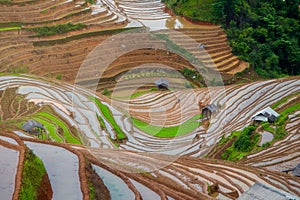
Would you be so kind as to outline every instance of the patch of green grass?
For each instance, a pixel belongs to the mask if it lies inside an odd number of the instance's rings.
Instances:
[[[132,119],[133,125],[140,129],[142,131],[146,133],[157,137],[166,138],[171,138],[177,136],[181,136],[191,132],[201,125],[200,124],[200,123],[196,121],[202,117],[202,115],[200,114],[191,118],[182,124],[178,126],[165,127],[161,127],[148,124],[147,123],[137,119],[133,118]]]
[[[130,96],[118,97],[112,97],[115,99],[123,100],[132,99],[143,95],[151,92],[159,90],[156,88],[152,88],[149,90],[147,90],[135,93]]]
[[[13,74],[15,75],[24,73],[28,73],[29,69],[27,65],[23,64],[20,64],[20,65],[8,68],[7,72],[8,70],[8,72]]]
[[[167,0],[163,0],[163,2],[165,2],[167,7],[172,9],[175,13],[175,14],[184,16],[194,21],[211,21],[215,18],[214,17],[212,10],[212,5],[214,2],[214,0],[195,0],[181,1]]]
[[[266,122],[262,122],[264,123],[261,123],[262,127],[262,129],[269,132],[274,134],[275,133],[275,129],[271,127],[270,128],[270,123]]]
[[[106,88],[105,87],[102,93],[102,94],[106,96],[110,96],[111,94],[111,92]]]
[[[287,132],[285,130],[285,125],[288,120],[288,115],[298,110],[300,110],[300,103],[297,103],[287,108],[281,112],[279,118],[278,117],[275,123],[276,128],[274,138],[272,142],[279,140],[283,138],[287,135]]]
[[[0,31],[4,31],[15,30],[19,30],[22,28],[20,27],[7,27],[3,28],[0,28]]]
[[[95,200],[96,198],[95,188],[93,184],[92,184],[90,181],[88,185],[89,187],[89,199],[91,200]]]
[[[42,161],[35,155],[33,153],[31,150],[26,150],[24,164],[23,170],[22,172],[21,187],[19,195],[19,200],[37,200],[38,191],[41,185],[42,179],[46,172],[46,170]]]
[[[22,25],[22,23],[20,22],[0,22],[0,28],[4,28],[15,27],[21,27]]]
[[[63,132],[63,135],[67,143],[77,144],[81,144],[81,142],[75,137],[71,134],[69,130],[67,125],[65,123],[55,116],[51,114],[44,112],[39,112],[34,115],[35,118],[39,118],[42,119],[44,118],[50,121],[51,123],[49,124],[53,123],[62,128]],[[48,123],[48,127],[50,126]],[[50,130],[54,130],[52,129],[50,128]]]
[[[135,93],[130,96],[130,100],[131,99],[141,96],[150,92],[156,91],[159,89],[155,88],[151,88],[153,89],[148,90]]]
[[[48,132],[51,138],[57,142],[61,142],[62,144],[63,140],[63,139],[59,137],[56,133],[56,126],[52,123],[48,121],[41,118],[35,117],[34,116],[34,120],[38,121],[39,122],[44,125],[45,129],[49,131]]]
[[[235,131],[233,132],[227,137],[226,138],[224,134],[221,139],[218,144],[218,145],[222,145],[226,143],[235,137],[238,137],[241,133],[241,131]]]
[[[49,10],[47,9],[45,9],[39,12],[42,14],[44,14],[48,13]]]
[[[58,80],[61,80],[63,76],[61,73],[59,74],[57,74],[55,78]]]
[[[113,117],[111,112],[107,106],[103,104],[97,99],[94,97],[90,96],[89,99],[94,102],[96,103],[104,117],[105,117],[112,126],[117,135],[117,139],[119,139],[121,140],[126,138],[126,136],[125,134],[118,125]]]
[[[298,110],[300,110],[300,103],[297,103],[287,108],[279,114],[281,114],[281,116],[286,116]]]
[[[273,105],[270,107],[273,109],[277,108],[278,106],[284,103],[291,98],[295,96],[298,96],[300,93],[300,92],[297,92],[297,93],[284,97],[284,98],[277,102]]]

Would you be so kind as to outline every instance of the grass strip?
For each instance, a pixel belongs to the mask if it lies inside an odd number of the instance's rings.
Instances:
[[[15,27],[20,27],[24,24],[21,22],[0,22],[0,28],[4,28]]]
[[[147,94],[151,92],[159,90],[157,88],[153,88],[148,90],[138,92],[136,93],[131,94],[133,95],[128,96],[116,97],[118,96],[114,97],[116,96],[111,97],[114,99],[121,100],[126,100],[133,99],[137,97],[141,96],[145,94]]]
[[[270,107],[273,109],[277,108],[279,106],[284,103],[291,98],[295,96],[298,96],[300,93],[300,92],[297,92],[297,93],[284,97],[284,98],[277,102],[273,105]]]
[[[69,130],[67,125],[58,118],[55,116],[51,114],[44,112],[40,112],[36,114],[35,113],[34,117],[39,117],[37,118],[44,117],[50,121],[58,125],[59,126],[63,129],[63,135],[67,143],[77,144],[81,144],[81,142],[72,135]]]
[[[125,133],[122,131],[118,125],[113,117],[111,112],[107,106],[102,103],[97,99],[94,97],[90,96],[89,99],[94,102],[96,103],[104,117],[105,117],[112,126],[117,135],[117,139],[125,139],[126,137]]]
[[[22,28],[20,27],[7,27],[3,28],[0,28],[0,31],[4,31],[15,30],[19,30]]]
[[[28,199],[34,200],[38,199],[38,192],[44,175],[45,175],[46,171],[45,167],[41,159],[40,159],[35,155],[34,155],[32,151],[27,149],[25,155],[24,165],[22,173],[21,188],[19,195],[19,200],[30,200]]]
[[[56,130],[56,126],[50,122],[41,118],[37,117],[34,117],[34,121],[35,120],[39,122],[44,125],[44,126],[48,131],[49,134],[51,138],[55,140],[57,142],[61,142],[62,144],[63,140],[63,139],[59,137],[56,133],[57,132]]]
[[[135,126],[142,131],[146,133],[157,137],[164,138],[171,138],[176,136],[180,136],[184,135],[193,131],[198,127],[199,127],[201,123],[196,121],[202,117],[202,116],[203,115],[199,114],[195,116],[186,121],[180,125],[176,126],[166,127],[155,126],[134,118],[132,118],[133,125]]]

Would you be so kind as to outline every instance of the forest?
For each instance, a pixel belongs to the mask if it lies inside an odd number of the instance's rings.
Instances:
[[[251,64],[258,74],[266,78],[277,78],[289,75],[300,75],[300,48],[299,44],[300,32],[299,20],[300,22],[299,6],[300,0],[209,0],[165,0],[166,5],[173,10],[176,14],[185,16],[193,21],[206,21],[222,25],[227,34],[233,53]]]

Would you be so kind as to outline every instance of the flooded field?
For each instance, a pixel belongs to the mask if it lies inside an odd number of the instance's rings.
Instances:
[[[5,147],[0,145],[0,173],[0,195],[1,199],[12,199],[15,187],[15,179],[17,171],[17,168],[19,160],[19,152],[15,150],[11,149]]]
[[[66,149],[54,146],[30,142],[26,142],[26,145],[39,157],[40,157],[44,164],[48,174],[53,191],[53,199],[57,200],[66,199],[70,198],[76,200],[82,200],[82,194],[80,186],[81,185],[79,177],[79,162],[77,156],[67,150]]]

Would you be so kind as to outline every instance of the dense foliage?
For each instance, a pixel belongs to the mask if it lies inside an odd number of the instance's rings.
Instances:
[[[284,74],[295,75],[300,75],[300,48],[299,43],[300,33],[299,18],[300,20],[299,9],[299,0],[291,0],[287,1],[277,0],[272,1],[264,0],[253,0],[249,1],[241,0],[215,0],[213,6],[213,13],[216,20],[224,25],[227,33],[234,53],[240,56],[242,59],[247,61],[253,65],[258,73],[265,77],[278,77]]]
[[[212,9],[211,3],[212,4],[214,0],[204,0],[206,1],[200,0],[163,0],[161,1],[166,3],[167,7],[171,8],[175,13],[175,14],[180,15],[187,17],[193,21],[211,21],[213,20],[213,16],[211,15]]]
[[[86,25],[81,23],[75,24],[69,23],[65,23],[67,24],[59,24],[51,26],[47,26],[32,28],[31,30],[37,33],[37,36],[48,36],[57,34],[61,34],[76,30],[80,30],[86,27]]]
[[[209,1],[199,0],[165,0],[167,6],[173,9],[176,14],[183,15],[193,20],[208,21],[222,24],[227,33],[234,54],[238,55],[240,58],[250,63],[261,76],[266,77],[279,77],[283,75],[300,75],[300,48],[299,44],[300,30],[299,20],[300,22],[299,6],[300,0],[213,0]],[[206,7],[206,11],[202,10]]]
[[[244,128],[240,135],[234,143],[233,147],[239,151],[243,152],[247,152],[251,151],[255,144],[255,143],[252,139],[252,132],[257,128],[253,126],[249,126],[249,127]]]
[[[95,0],[85,0],[86,3],[95,4]]]
[[[273,134],[274,138],[272,140],[265,143],[260,146],[258,143],[260,139],[260,134],[256,133],[257,127],[252,125],[246,127],[241,131],[234,131],[231,135],[227,137],[223,136],[217,145],[224,145],[229,144],[232,140],[232,145],[225,150],[221,155],[222,159],[227,160],[236,161],[251,153],[259,151],[271,145],[275,142],[284,138],[288,133],[285,129],[286,124],[289,120],[288,115],[300,110],[300,103],[296,101],[289,103],[287,108],[286,108],[280,112],[280,116],[276,119],[275,123],[263,122],[259,125],[259,129],[262,128],[263,130]],[[284,98],[272,105],[273,110],[274,109],[281,105],[285,103],[292,98],[300,94],[299,93],[295,93]]]
[[[230,140],[234,139],[234,141],[232,145],[224,151],[225,152],[221,155],[222,159],[227,160],[236,161],[243,158],[246,155],[253,151],[257,145],[259,141],[260,136],[255,131],[257,127],[255,126],[249,125],[251,126],[246,127],[241,131],[236,131],[234,132],[227,138],[224,137],[220,140],[219,145],[222,145],[226,143]]]

